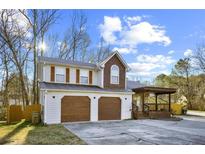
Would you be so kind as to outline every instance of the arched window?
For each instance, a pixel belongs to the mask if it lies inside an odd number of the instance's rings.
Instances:
[[[111,68],[111,84],[119,84],[119,67],[116,65],[112,65]]]

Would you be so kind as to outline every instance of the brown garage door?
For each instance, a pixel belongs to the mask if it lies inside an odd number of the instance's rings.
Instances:
[[[61,122],[67,122],[84,121],[89,121],[90,119],[90,99],[86,96],[65,96],[62,98],[61,105]]]
[[[102,97],[99,99],[98,112],[98,119],[101,120],[120,120],[121,118],[121,103],[120,98],[116,97]]]

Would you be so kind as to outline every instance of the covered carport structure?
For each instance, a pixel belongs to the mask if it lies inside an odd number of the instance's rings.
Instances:
[[[160,118],[166,117],[170,117],[171,109],[171,94],[173,94],[177,91],[176,90],[175,88],[168,88],[149,86],[145,86],[136,88],[131,89],[136,93],[133,96],[133,112],[136,118],[137,115],[137,118],[141,117]],[[152,102],[154,101],[150,102],[149,101],[148,99],[145,99],[151,95],[155,98],[154,103]],[[164,100],[158,97],[160,96],[158,95],[168,95],[168,100]],[[160,99],[160,102],[162,103],[159,103],[159,99]]]

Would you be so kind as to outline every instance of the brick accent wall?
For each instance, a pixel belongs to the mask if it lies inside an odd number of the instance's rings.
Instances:
[[[120,60],[117,56],[118,55],[115,55],[105,63],[104,72],[104,88],[119,89],[125,89],[125,85],[126,73],[126,69],[122,62]],[[111,84],[111,76],[110,78],[111,70],[110,72],[112,64],[113,65],[117,65],[119,68],[119,84]]]

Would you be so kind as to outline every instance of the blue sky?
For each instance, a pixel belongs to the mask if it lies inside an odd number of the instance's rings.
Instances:
[[[103,37],[107,43],[111,44],[112,49],[121,52],[123,57],[130,66],[131,70],[127,75],[131,79],[152,80],[157,75],[161,73],[169,74],[172,68],[178,59],[188,56],[193,54],[197,44],[202,42],[205,38],[205,10],[83,10],[88,19],[88,32],[92,42],[92,46],[96,46],[101,38],[99,37]],[[53,33],[58,33],[62,36],[70,22],[68,17],[72,14],[72,10],[60,10],[59,12],[61,16],[55,25],[51,29]]]

